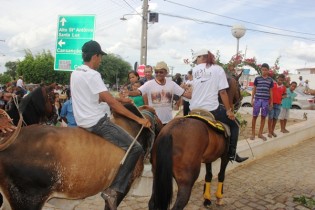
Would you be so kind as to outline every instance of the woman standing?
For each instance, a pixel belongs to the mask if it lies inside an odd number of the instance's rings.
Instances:
[[[213,114],[216,120],[220,121],[226,124],[230,127],[231,134],[230,138],[229,153],[229,159],[238,162],[242,162],[249,158],[242,158],[237,155],[236,150],[239,132],[239,128],[236,122],[235,116],[229,104],[228,96],[226,90],[229,86],[226,77],[225,72],[222,67],[216,64],[214,55],[210,51],[203,49],[195,53],[193,58],[193,62],[197,64],[192,70],[193,80],[193,87],[192,96],[190,102],[190,110],[200,108],[207,110]],[[220,96],[224,105],[219,104],[219,99],[218,92]]]

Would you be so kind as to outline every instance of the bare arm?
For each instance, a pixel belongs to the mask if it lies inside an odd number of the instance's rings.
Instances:
[[[227,111],[226,113],[229,119],[234,120],[235,120],[235,117],[233,111],[232,113],[232,108],[230,107],[228,95],[225,89],[224,90],[220,90],[219,93],[222,101]]]
[[[252,96],[251,103],[253,107],[253,103],[256,92],[256,86],[254,86],[252,92]]]
[[[135,115],[127,109],[120,103],[107,91],[102,91],[104,92],[99,93],[100,100],[107,103],[114,111],[135,121],[142,125],[146,127],[150,127],[151,125],[150,121],[146,119],[142,118],[139,118],[139,117]]]

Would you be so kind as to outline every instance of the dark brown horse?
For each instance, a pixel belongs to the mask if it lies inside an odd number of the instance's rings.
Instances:
[[[94,195],[108,187],[116,174],[125,151],[98,136],[86,131],[81,128],[64,128],[42,125],[34,125],[21,128],[20,134],[6,149],[0,152],[0,190],[9,206],[14,210],[38,210],[42,208],[45,202],[52,198],[73,199],[82,199]],[[158,132],[162,125],[154,113],[150,112],[143,113],[146,117],[150,117],[154,126],[152,131],[144,127],[137,140],[145,147],[144,150],[151,147],[147,140],[153,140],[155,135],[154,131]],[[115,123],[121,126],[133,136],[137,135],[141,128],[139,124],[134,121],[114,113],[114,119]],[[126,107],[139,116],[143,115],[132,105],[125,105]],[[135,176],[141,172],[141,164],[139,164],[140,168],[135,170]],[[125,194],[119,195],[119,203],[125,195]],[[8,142],[1,142],[2,146]]]
[[[180,117],[172,120],[162,129],[156,140],[152,152],[152,156],[153,188],[151,198],[149,204],[149,210],[157,209],[164,210],[168,209],[171,203],[173,190],[172,179],[174,178],[178,187],[177,197],[172,210],[180,210],[185,207],[189,200],[192,188],[200,173],[201,163],[206,163],[206,170],[204,194],[204,204],[207,208],[211,204],[210,185],[212,178],[212,162],[220,158],[221,162],[220,170],[218,176],[218,187],[216,192],[217,204],[222,205],[223,189],[223,184],[225,177],[225,172],[229,161],[228,156],[228,141],[224,133],[210,126],[202,120],[191,118]],[[231,105],[241,101],[238,83],[234,78],[229,78],[229,89],[227,89]]]
[[[30,125],[34,124],[45,123],[49,121],[55,124],[58,117],[55,110],[54,103],[55,96],[53,91],[56,84],[54,84],[47,86],[42,86],[35,89],[30,93],[22,99],[16,98],[12,98],[9,104],[9,109],[7,112],[13,121],[14,126],[18,124],[19,118],[19,113],[21,113],[24,121],[24,125]]]

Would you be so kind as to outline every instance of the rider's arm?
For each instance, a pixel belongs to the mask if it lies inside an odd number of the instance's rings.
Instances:
[[[233,111],[232,113],[232,108],[230,106],[229,102],[228,95],[225,89],[223,89],[219,91],[220,96],[225,108],[226,108],[227,112],[226,110],[226,113],[229,119],[234,120],[235,118]]]
[[[107,91],[102,91],[104,92],[99,93],[100,100],[107,103],[114,111],[135,121],[142,125],[146,127],[150,127],[151,125],[149,120],[138,117],[131,112],[127,109],[120,103]]]

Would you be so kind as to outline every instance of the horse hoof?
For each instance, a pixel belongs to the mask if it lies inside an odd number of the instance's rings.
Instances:
[[[216,203],[216,205],[221,206],[224,204],[223,201],[223,199],[221,199],[217,198]]]
[[[210,207],[212,203],[211,204],[211,200],[205,199],[203,205],[204,203],[204,207],[209,208]]]

